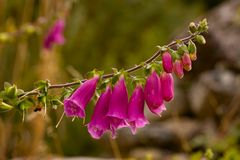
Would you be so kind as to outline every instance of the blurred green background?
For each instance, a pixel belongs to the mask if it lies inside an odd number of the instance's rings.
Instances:
[[[32,90],[34,82],[40,79],[48,79],[53,83],[61,83],[85,76],[87,72],[95,68],[109,73],[113,67],[119,68],[128,68],[150,57],[156,50],[156,45],[165,45],[177,36],[185,34],[189,22],[194,21],[209,12],[223,0],[148,0],[124,0],[120,1],[106,0],[25,0],[0,0],[0,33],[9,32],[13,38],[9,41],[0,43],[0,86],[2,90],[4,81],[10,82],[25,90]],[[43,118],[39,113],[30,113],[23,124],[21,120],[21,114],[13,111],[6,113],[0,113],[0,159],[20,157],[32,157],[58,156],[63,157],[74,156],[107,157],[115,157],[113,147],[116,142],[110,141],[107,136],[98,141],[91,138],[80,120],[71,121],[71,119],[65,118],[57,130],[55,126],[62,112],[61,106],[58,110],[49,109],[49,117]],[[196,141],[200,143],[200,147],[194,147],[188,140],[186,148],[185,142],[175,143],[170,147],[166,148],[160,145],[148,145],[153,139],[149,138],[145,144],[144,137],[136,136],[134,145],[125,146],[128,142],[128,135],[123,134],[116,139],[122,157],[136,158],[133,149],[141,147],[151,148],[149,155],[146,149],[146,157],[150,159],[158,159],[158,152],[155,156],[155,151],[168,153],[177,159],[184,158],[186,153],[186,158],[199,159],[209,146],[202,134]],[[42,41],[47,32],[47,29],[55,19],[63,16],[66,21],[65,35],[66,43],[62,46],[55,46],[51,51],[42,50]],[[200,57],[197,67],[193,66],[193,72],[186,76],[186,83],[180,85],[179,90],[183,95],[189,86],[197,81],[193,75],[197,75],[204,60]],[[169,116],[161,118],[153,118],[152,123],[180,117],[196,119],[200,122],[203,120],[187,109],[182,114]],[[230,144],[238,144],[225,154],[239,155],[239,125],[238,130],[226,137],[230,139]],[[38,26],[37,32],[29,34],[18,32],[22,27],[32,24]],[[224,156],[226,148],[219,150],[209,145],[219,155]],[[173,107],[179,105],[176,97]],[[225,138],[223,146],[227,146],[228,142]],[[90,114],[93,107],[88,107]],[[218,144],[216,141],[210,144]],[[120,142],[126,141],[126,144]]]

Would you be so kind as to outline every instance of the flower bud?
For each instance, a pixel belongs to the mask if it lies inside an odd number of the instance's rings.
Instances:
[[[165,72],[170,73],[172,72],[173,66],[172,61],[172,57],[170,53],[168,52],[164,52],[162,56],[162,59],[163,67],[165,71]]]
[[[11,86],[6,89],[6,93],[9,98],[13,98],[17,96],[17,88],[14,84],[13,86]]]
[[[197,28],[194,22],[191,22],[189,25],[189,30],[191,33],[195,33],[197,30]]]
[[[184,53],[184,55],[182,57],[182,62],[183,66],[186,71],[190,71],[192,68],[192,63],[190,57],[190,55],[186,53]]]
[[[199,35],[198,34],[195,38],[198,43],[201,44],[206,44],[206,41],[204,37],[205,36]]]
[[[193,53],[188,54],[190,55],[190,59],[193,61],[197,60],[197,53],[195,52]]]
[[[162,91],[163,99],[166,101],[171,101],[173,99],[174,95],[174,83],[173,78],[171,73],[164,73],[166,72],[162,73],[160,76],[160,80],[162,85]]]
[[[174,72],[180,79],[183,78],[184,74],[182,61],[180,60],[176,60],[173,65],[173,68]]]
[[[188,44],[188,49],[190,57],[191,60],[194,61],[197,59],[197,50],[196,46],[192,40],[190,40]]]

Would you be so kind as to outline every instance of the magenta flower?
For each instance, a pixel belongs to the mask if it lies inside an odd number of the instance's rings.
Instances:
[[[145,118],[144,113],[144,95],[143,90],[141,85],[138,85],[134,90],[129,102],[128,113],[128,123],[130,126],[133,134],[135,134],[137,128],[141,128],[145,126],[145,125],[149,123],[147,119]]]
[[[109,104],[112,92],[110,87],[108,86],[105,92],[102,93],[98,100],[94,109],[93,114],[90,121],[87,126],[88,127],[88,131],[91,135],[93,138],[98,139],[102,136],[105,131],[110,130],[110,121],[109,117],[106,117],[106,115],[108,111]]]
[[[96,76],[89,80],[88,80],[82,84],[81,85],[70,97],[64,100],[64,110],[65,114],[69,117],[77,116],[80,118],[84,118],[85,116],[85,109],[89,101],[90,101],[94,94],[96,89],[97,83],[99,79],[99,76]]]
[[[162,91],[163,99],[166,101],[171,101],[173,99],[174,95],[174,83],[173,78],[171,73],[167,73],[165,72],[161,74],[160,78],[162,86]]]
[[[174,63],[173,68],[174,72],[180,79],[183,78],[184,74],[182,61],[178,60],[177,59]]]
[[[160,115],[163,110],[165,110],[164,104],[163,103],[162,88],[159,76],[157,74],[154,70],[149,77],[147,79],[146,84],[144,90],[144,94],[146,102],[151,112],[153,112],[155,114]]]
[[[192,62],[189,54],[188,53],[184,53],[184,55],[182,57],[182,62],[183,66],[186,71],[190,71],[192,68]]]
[[[62,19],[59,20],[58,19],[50,29],[44,40],[44,48],[48,49],[52,48],[53,44],[55,43],[61,45],[63,45],[65,41],[64,35],[63,34],[65,26],[65,24],[64,20],[60,20]]]
[[[116,130],[116,129],[121,128],[127,126],[125,121],[127,118],[128,99],[128,95],[126,86],[125,81],[123,76],[121,76],[119,80],[115,85],[113,90],[109,105],[109,109],[107,115],[110,119],[110,127],[112,132],[114,133]]]
[[[168,52],[164,52],[162,56],[162,59],[163,67],[165,71],[165,72],[170,73],[171,73],[173,68],[172,57],[170,53]]]

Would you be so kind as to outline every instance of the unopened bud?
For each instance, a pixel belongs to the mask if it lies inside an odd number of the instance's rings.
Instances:
[[[191,33],[195,33],[197,30],[197,28],[194,22],[191,22],[189,25],[189,30]]]
[[[195,38],[198,43],[202,44],[206,44],[206,42],[205,38],[201,35],[197,35]]]
[[[13,86],[11,86],[6,89],[6,93],[8,97],[13,98],[17,96],[17,88],[14,84]]]

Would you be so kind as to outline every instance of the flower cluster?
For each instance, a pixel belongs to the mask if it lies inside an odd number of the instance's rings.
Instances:
[[[109,83],[98,99],[90,121],[87,125],[88,131],[94,139],[99,139],[106,131],[110,131],[113,138],[116,137],[117,130],[124,127],[129,127],[134,135],[137,129],[143,127],[149,123],[144,114],[144,109],[145,103],[153,114],[160,116],[162,112],[166,110],[164,102],[170,102],[174,97],[174,80],[172,74],[173,72],[180,80],[184,75],[184,70],[189,71],[192,69],[192,61],[197,60],[196,50],[196,46],[190,38],[188,46],[182,41],[177,41],[176,44],[179,48],[175,51],[168,47],[159,47],[160,49],[159,54],[162,53],[161,57],[161,61],[153,61],[144,65],[145,67],[150,73],[146,79],[146,84],[138,82],[137,83],[133,91],[131,96],[128,96],[128,92],[125,81],[126,79],[124,72],[120,72],[110,75],[118,78],[114,86]],[[91,79],[87,80],[68,98],[64,100],[64,108],[65,114],[69,117],[74,117],[85,118],[85,108],[94,95],[97,85],[100,80],[101,76],[96,75]],[[204,37],[200,35],[196,35],[195,40],[197,41],[201,41],[201,45],[206,43]],[[207,31],[207,24],[206,20],[203,20],[202,25],[199,25],[196,31],[201,29],[202,26]],[[195,33],[191,32],[193,38]]]
[[[144,88],[142,84],[138,83],[135,88],[132,94],[129,99],[124,75],[121,75],[119,79],[113,88],[109,85],[107,85],[106,89],[99,97],[93,112],[91,119],[91,121],[87,124],[88,130],[92,137],[98,139],[102,136],[104,132],[109,131],[111,132],[113,138],[116,137],[116,131],[121,128],[125,127],[129,127],[134,135],[137,128],[141,128],[149,123],[144,114],[144,106],[145,102],[151,112],[157,115],[161,115],[162,111],[166,110],[164,103],[164,101],[172,101],[174,94],[174,86],[172,74],[164,72],[160,75],[153,69],[151,73],[148,77]],[[99,76],[97,75],[83,83],[70,97],[64,100],[64,108],[65,114],[69,117],[74,117],[85,118],[85,109],[88,103],[93,97],[99,80]]]
[[[180,58],[175,58],[175,60],[171,57],[174,57],[169,53],[171,52],[164,52],[162,56],[162,62],[164,70],[166,73],[170,73],[174,72],[176,75],[176,76],[180,78],[180,79],[183,78],[184,74],[184,70],[189,71],[192,69],[192,61],[195,61],[197,59],[196,52],[190,53],[185,52]]]

